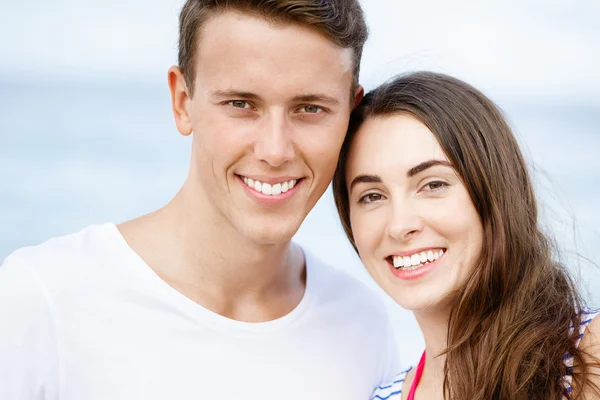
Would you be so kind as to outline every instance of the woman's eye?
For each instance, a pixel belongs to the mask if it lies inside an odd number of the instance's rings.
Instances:
[[[359,199],[359,203],[366,204],[373,203],[379,201],[383,199],[383,195],[382,195],[378,193],[370,193],[363,196]]]
[[[232,100],[234,101],[229,101],[228,104],[235,108],[242,109],[247,109],[251,108],[251,106],[248,102],[240,100]]]
[[[424,189],[428,191],[436,191],[441,190],[449,186],[448,184],[442,181],[433,181],[424,185]]]

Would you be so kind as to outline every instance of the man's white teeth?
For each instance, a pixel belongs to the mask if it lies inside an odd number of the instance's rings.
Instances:
[[[267,195],[271,195],[272,193],[272,187],[271,185],[267,183],[263,183],[262,186],[261,190],[263,194]]]
[[[298,180],[292,180],[286,181],[272,185],[268,183],[263,183],[249,178],[243,177],[243,180],[246,185],[261,193],[265,195],[279,195],[288,191],[292,189],[296,184]]]
[[[444,249],[439,250],[435,251],[430,250],[426,252],[416,253],[411,256],[393,256],[393,264],[395,268],[415,269],[428,263],[436,260],[444,254]]]

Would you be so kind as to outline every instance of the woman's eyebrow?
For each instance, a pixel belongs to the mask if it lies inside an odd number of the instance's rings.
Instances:
[[[445,160],[429,160],[421,163],[413,167],[407,171],[407,177],[412,177],[425,170],[434,166],[439,166],[437,165],[446,166],[452,168],[451,163]],[[381,183],[382,179],[377,175],[357,175],[352,181],[350,185],[350,191],[356,185],[360,183]]]
[[[452,164],[445,160],[436,160],[432,159],[432,160],[425,161],[413,167],[407,171],[407,177],[412,177],[425,170],[434,166],[439,166],[437,165],[446,166],[452,168]]]
[[[350,185],[350,192],[354,186],[359,183],[381,183],[382,181],[380,177],[376,175],[357,175],[352,181]]]

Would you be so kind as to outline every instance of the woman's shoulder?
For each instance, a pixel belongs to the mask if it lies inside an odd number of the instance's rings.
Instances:
[[[596,311],[581,311],[578,315],[579,323],[571,326],[571,332],[576,331],[578,332],[578,334],[575,345],[577,348],[580,345],[585,335],[586,336],[590,336],[586,333],[590,332],[594,333],[598,332],[600,324],[600,318],[596,318],[600,315],[600,311],[594,310]],[[586,341],[590,340],[586,337]]]
[[[590,336],[585,334],[589,331],[594,336],[600,329],[600,318],[595,318],[600,315],[600,312],[596,311],[581,311],[578,315],[578,319],[579,323],[573,324],[571,327],[571,334],[573,331],[577,331],[578,335],[576,340],[575,347],[579,347],[585,335],[586,336]],[[568,367],[572,367],[573,358],[568,352],[564,358],[564,362]],[[584,343],[584,347],[586,342],[591,338],[587,337]]]
[[[375,389],[373,394],[370,400],[397,400],[401,399],[402,388],[405,381],[408,375],[413,369],[412,365],[411,367],[399,373],[395,376],[393,380],[384,383],[380,385]]]
[[[575,324],[571,327],[572,331],[577,331],[578,335],[575,343],[576,347],[580,347],[585,351],[594,357],[600,357],[600,312],[596,311],[583,311],[578,314],[579,323]],[[572,355],[568,353],[564,355],[564,363],[570,370],[573,368],[574,360]],[[572,377],[570,373],[563,377],[563,381],[568,391],[571,392]]]
[[[579,317],[580,321],[579,328],[580,340],[584,333],[588,330],[597,331],[598,327],[600,324],[600,319],[596,318],[600,315],[600,311],[596,310],[597,311],[585,311],[581,312]]]

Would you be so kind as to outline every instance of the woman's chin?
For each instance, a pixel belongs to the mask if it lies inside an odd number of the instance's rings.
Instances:
[[[416,293],[412,296],[406,293],[401,295],[391,296],[394,301],[402,308],[414,312],[438,312],[444,310],[449,310],[452,304],[452,300],[447,297],[449,296],[439,296],[439,294],[428,296]]]

